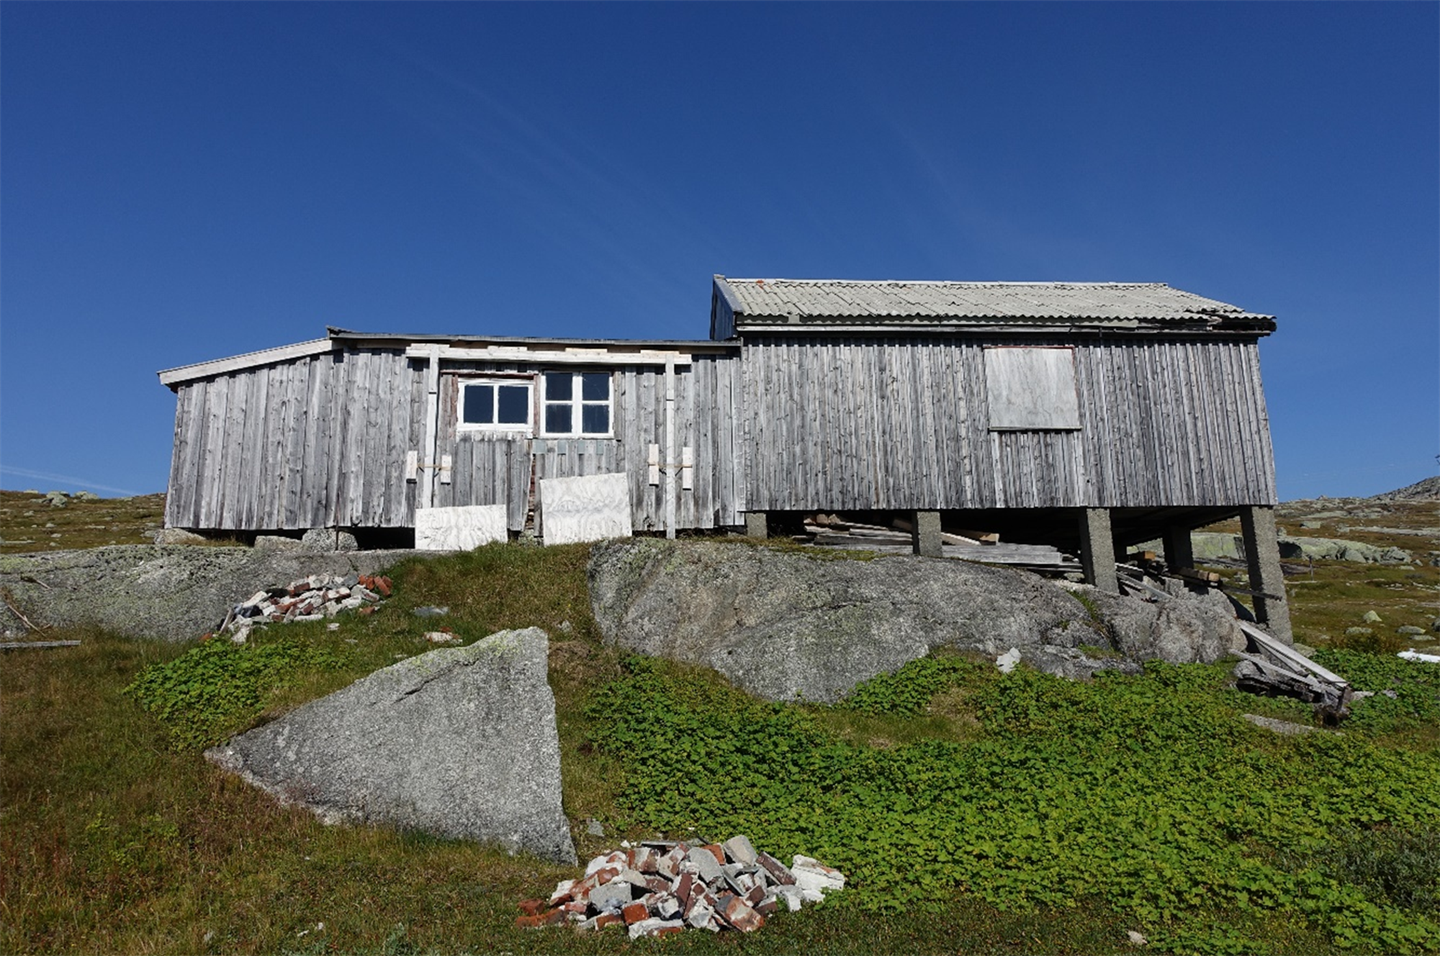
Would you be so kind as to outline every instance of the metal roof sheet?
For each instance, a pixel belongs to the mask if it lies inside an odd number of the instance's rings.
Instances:
[[[724,284],[739,307],[736,318],[739,323],[820,319],[858,322],[884,320],[935,322],[974,320],[1125,321],[1186,324],[1219,320],[1273,322],[1273,317],[1170,287],[1164,283],[986,282],[769,279],[744,279],[715,276],[717,286]]]

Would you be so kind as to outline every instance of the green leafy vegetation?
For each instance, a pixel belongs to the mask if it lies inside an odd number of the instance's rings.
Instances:
[[[272,642],[238,645],[219,639],[200,644],[177,659],[149,667],[125,690],[166,724],[177,741],[184,746],[206,746],[220,742],[253,721],[263,711],[265,702],[308,668],[337,669],[343,664],[339,658],[297,638],[288,636]]]
[[[1258,921],[1288,917],[1308,921],[1341,946],[1360,944],[1400,953],[1440,946],[1436,915],[1405,905],[1334,866],[1286,866],[1285,860],[1337,846],[1335,833],[1391,828],[1433,830],[1440,826],[1440,761],[1430,755],[1402,754],[1353,737],[1322,733],[1284,739],[1247,725],[1226,699],[1224,668],[1151,665],[1141,677],[1107,674],[1091,683],[1069,682],[1023,670],[1005,676],[958,659],[933,658],[862,686],[845,706],[873,711],[918,713],[920,700],[960,681],[986,734],[972,743],[933,739],[890,749],[859,746],[828,733],[807,708],[759,703],[701,672],[638,657],[625,661],[626,675],[597,694],[591,709],[595,745],[624,758],[620,804],[632,824],[678,835],[746,832],[760,845],[817,856],[847,871],[853,882],[843,905],[883,914],[943,903],[961,891],[1001,908],[1104,906],[1138,921],[1169,948],[1255,952],[1263,941],[1248,933]]]

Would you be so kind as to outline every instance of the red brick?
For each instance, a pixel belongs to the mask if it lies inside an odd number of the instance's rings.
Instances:
[[[622,910],[622,914],[627,925],[635,923],[647,918],[650,916],[648,908],[644,903],[636,901],[626,905]]]
[[[692,888],[694,884],[694,875],[688,872],[681,874],[675,890],[675,894],[682,904],[682,906],[688,907],[692,892]]]
[[[384,597],[389,597],[391,594],[392,583],[389,578],[384,576],[375,578],[374,583],[374,589]]]
[[[764,923],[764,917],[740,898],[731,898],[723,910],[723,914],[726,920],[737,929],[743,932],[750,932],[760,928]]]
[[[685,927],[677,926],[663,926],[656,929],[649,934],[654,937],[660,937],[668,935],[682,933]]]
[[[522,916],[517,918],[516,926],[522,928],[540,928],[546,926],[562,924],[566,921],[566,913],[562,910],[556,909],[531,916]]]
[[[624,925],[625,921],[621,915],[611,914],[602,914],[596,917],[595,929],[602,929],[610,925],[619,924]]]
[[[522,900],[517,907],[526,915],[533,916],[546,909],[548,905],[546,901],[538,898]]]
[[[720,844],[710,844],[701,848],[712,854],[715,858],[717,863],[722,866],[726,864],[725,854],[723,848]]]
[[[663,877],[659,876],[647,876],[645,879],[646,886],[653,892],[671,892],[672,888],[671,882]]]
[[[563,904],[561,908],[568,913],[575,913],[583,916],[587,911],[589,907],[587,902],[575,900]]]

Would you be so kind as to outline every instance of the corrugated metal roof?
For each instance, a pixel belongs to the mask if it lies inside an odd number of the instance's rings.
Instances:
[[[730,291],[739,323],[823,319],[835,321],[898,320],[933,322],[980,320],[1123,321],[1190,324],[1223,321],[1273,323],[1273,316],[1252,313],[1235,306],[1156,283],[983,282],[751,279],[714,277]]]

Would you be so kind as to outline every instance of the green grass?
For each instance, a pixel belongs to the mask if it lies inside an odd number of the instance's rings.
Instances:
[[[376,615],[256,631],[246,648],[215,644],[178,666],[195,649],[81,632],[82,647],[0,656],[0,952],[579,952],[656,951],[1090,953],[1132,952],[1127,929],[1151,936],[1150,951],[1310,953],[1395,951],[1440,945],[1417,937],[1434,920],[1440,804],[1440,726],[1429,672],[1388,657],[1386,647],[1335,649],[1328,665],[1398,692],[1395,700],[1366,702],[1340,735],[1278,738],[1238,720],[1243,711],[1314,723],[1307,708],[1227,690],[1224,668],[1158,668],[1144,676],[1070,685],[1023,671],[1003,678],[982,662],[941,655],[871,683],[845,707],[758,704],[703,669],[636,663],[600,643],[584,584],[588,548],[509,545],[397,566],[395,594]],[[477,846],[372,828],[326,827],[204,763],[198,749],[430,646],[423,633],[443,623],[467,642],[503,628],[539,625],[549,633],[567,812],[582,859],[628,836],[749,833],[761,847],[821,856],[852,874],[852,888],[828,904],[776,917],[755,937],[693,933],[658,942],[513,928],[516,901],[545,892],[575,871]],[[1374,606],[1390,627],[1430,615],[1432,569],[1316,568],[1316,584],[1291,583],[1301,633],[1325,633]],[[148,695],[125,692],[145,673],[177,678]],[[448,618],[420,619],[409,612],[420,604],[449,605]],[[599,818],[611,833],[602,840],[585,834],[585,820]],[[178,701],[163,719],[140,699]],[[213,697],[185,703],[194,677]]]

